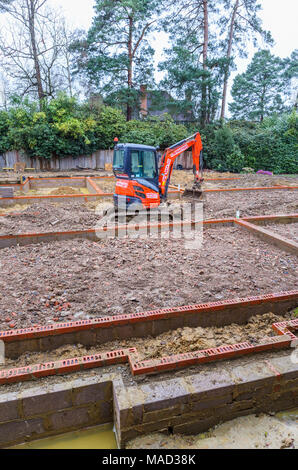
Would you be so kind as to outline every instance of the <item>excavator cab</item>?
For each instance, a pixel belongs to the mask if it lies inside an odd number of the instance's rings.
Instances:
[[[159,174],[157,149],[154,147],[136,144],[117,144],[114,149],[113,170],[116,180],[116,190],[114,196],[114,204],[117,209],[126,209],[131,206],[143,208],[157,207],[160,203],[159,186]]]

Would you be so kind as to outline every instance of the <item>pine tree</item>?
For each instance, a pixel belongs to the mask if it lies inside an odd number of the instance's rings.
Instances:
[[[234,101],[230,104],[230,110],[234,118],[257,120],[263,121],[265,116],[275,112],[282,112],[285,108],[285,103],[288,92],[289,80],[284,72],[285,64],[284,60],[274,56],[267,50],[261,50],[255,54],[245,73],[236,76],[233,85],[231,93]]]
[[[215,117],[219,98],[219,84],[221,83],[224,63],[222,59],[218,54],[218,42],[215,34],[211,31],[210,24],[214,15],[217,11],[215,3],[209,0],[180,0],[174,2],[174,11],[170,10],[164,25],[170,34],[171,47],[166,52],[166,59],[160,64],[159,69],[165,71],[165,79],[161,82],[161,86],[166,88],[180,99],[186,110],[191,109],[193,113],[200,121],[202,128]]]
[[[128,122],[132,117],[132,108],[136,105],[138,96],[138,89],[141,84],[148,84],[153,78],[153,58],[154,52],[147,39],[149,33],[156,28],[157,18],[161,2],[157,0],[96,0],[95,13],[92,25],[86,37],[82,37],[73,47],[78,53],[77,68],[76,72],[88,78],[90,88],[102,93],[109,104],[125,106]]]
[[[237,49],[239,54],[243,57],[247,57],[247,44],[252,40],[256,46],[257,37],[262,38],[265,43],[272,44],[273,42],[270,32],[266,31],[262,29],[261,21],[258,16],[261,6],[257,0],[222,0],[224,12],[220,17],[219,24],[221,27],[221,34],[225,35],[226,39],[222,43],[223,50],[225,51],[226,62],[223,85],[221,112],[221,119],[225,118],[226,101],[227,97],[228,81],[233,58]]]

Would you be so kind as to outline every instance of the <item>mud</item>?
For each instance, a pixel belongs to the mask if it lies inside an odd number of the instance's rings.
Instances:
[[[108,239],[97,243],[84,240],[76,240],[2,249],[0,253],[1,272],[0,285],[0,329],[19,328],[36,324],[47,324],[56,321],[89,318],[148,310],[239,297],[291,290],[297,288],[297,258],[239,229],[230,226],[204,230],[203,245],[201,249],[186,249],[184,240],[158,239],[135,240],[131,239]]]
[[[128,443],[126,449],[293,449],[298,447],[298,428],[297,424],[298,416],[298,409],[295,409],[287,412],[278,413],[272,416],[262,414],[258,416],[252,415],[238,418],[219,425],[207,432],[196,435],[187,436],[179,435],[168,436],[163,434],[152,434],[138,438]]]

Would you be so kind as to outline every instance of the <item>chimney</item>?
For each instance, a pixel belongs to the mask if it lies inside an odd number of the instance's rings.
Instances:
[[[141,85],[140,88],[141,95],[140,108],[140,116],[144,118],[146,118],[148,114],[148,109],[147,90],[147,85]]]

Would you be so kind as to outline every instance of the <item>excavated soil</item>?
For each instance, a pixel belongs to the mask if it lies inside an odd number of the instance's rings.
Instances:
[[[290,313],[283,315],[278,315],[271,313],[261,315],[257,315],[251,318],[245,325],[241,325],[234,323],[224,327],[191,328],[186,327],[164,333],[154,338],[150,337],[142,338],[130,338],[126,340],[119,340],[88,348],[81,345],[66,345],[52,351],[37,353],[27,353],[22,355],[16,360],[12,360],[6,359],[5,366],[0,366],[0,369],[12,368],[58,360],[66,359],[99,353],[106,351],[110,351],[133,347],[137,348],[138,353],[141,360],[159,358],[176,354],[194,351],[244,342],[249,340],[253,345],[266,336],[275,336],[272,326],[273,323],[280,322],[293,317],[294,315]]]
[[[112,178],[108,179],[94,178],[94,181],[96,184],[103,192],[108,193],[114,193],[115,191],[115,187],[116,179]]]
[[[290,224],[268,224],[264,227],[266,228],[274,232],[275,232],[283,237],[287,238],[296,242],[298,242],[298,223],[292,223]]]
[[[0,217],[0,234],[5,235],[23,233],[46,232],[94,228],[101,217],[101,209],[112,203],[112,197],[99,202],[94,200],[87,203],[81,201],[61,202],[37,202],[29,206],[23,206],[0,210],[6,216]],[[297,213],[298,207],[298,191],[275,190],[269,191],[206,193],[203,200],[204,219],[235,217],[238,209],[241,217],[248,216],[293,213]],[[185,201],[181,199],[179,203]]]
[[[49,202],[36,203],[31,205],[20,213],[14,214],[9,214],[4,217],[0,217],[0,233],[4,235],[24,233],[34,233],[59,231],[68,230],[76,230],[90,228],[94,228],[99,219],[99,215],[97,215],[94,209],[89,209],[85,204],[76,201],[60,204]],[[96,207],[99,203],[95,203],[93,207]]]
[[[30,190],[26,192],[19,190],[21,191],[16,191],[14,195],[17,196],[25,196],[23,197],[30,196],[38,196],[61,195],[66,195],[85,194],[89,194],[89,192],[86,187],[73,187],[69,186],[64,186],[54,188],[52,187],[44,188],[30,189]]]
[[[229,227],[204,230],[204,242],[201,249],[186,249],[184,240],[157,240],[109,239],[96,243],[84,240],[75,240],[1,249],[0,254],[1,271],[0,286],[0,329],[19,328],[39,324],[47,324],[56,321],[98,317],[182,305],[289,290],[296,288],[297,258],[236,228]]]
[[[264,190],[263,191],[210,193],[206,193],[204,197],[204,215],[205,219],[235,217],[237,211],[240,211],[240,217],[261,215],[288,214],[297,213],[298,207],[298,190],[274,190],[270,191]]]
[[[249,174],[216,173],[206,172],[204,174],[205,181],[202,186],[207,189],[243,187],[256,187],[281,186],[298,186],[298,177],[283,175],[277,175],[269,176],[265,175]],[[193,181],[193,174],[191,170],[174,170],[171,179],[171,184],[175,185],[180,184],[181,188],[191,184]],[[220,178],[216,181],[206,181],[211,178]],[[240,178],[238,179],[225,180],[225,178]],[[220,181],[221,177],[224,180]]]

